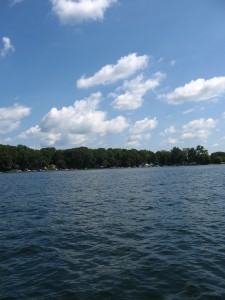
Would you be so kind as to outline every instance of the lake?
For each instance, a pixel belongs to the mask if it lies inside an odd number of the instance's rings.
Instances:
[[[42,172],[12,174],[0,174],[0,299],[136,299],[225,299],[225,165],[145,168]]]

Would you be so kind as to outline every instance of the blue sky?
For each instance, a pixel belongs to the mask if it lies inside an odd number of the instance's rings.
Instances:
[[[125,148],[148,149],[154,151],[165,149],[169,150],[176,146],[180,148],[195,147],[200,144],[211,152],[225,151],[225,6],[224,0],[80,0],[0,0],[0,143],[13,145],[22,144],[35,148],[47,147],[66,148],[85,146],[93,148]]]

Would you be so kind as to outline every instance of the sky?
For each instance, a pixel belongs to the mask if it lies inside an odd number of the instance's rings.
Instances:
[[[225,0],[66,0],[0,0],[0,144],[15,145],[22,144],[32,148],[54,147],[58,149],[64,149],[85,146],[91,148],[106,148],[147,149],[155,152],[159,150],[170,150],[174,147],[187,148],[203,145],[210,153],[225,150]]]

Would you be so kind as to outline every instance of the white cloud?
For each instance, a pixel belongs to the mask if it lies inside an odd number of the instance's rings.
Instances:
[[[143,134],[142,134],[134,136],[130,136],[127,141],[127,146],[132,147],[137,147],[141,146],[144,143],[150,141],[151,137],[151,135],[147,133]]]
[[[189,123],[183,126],[182,125],[181,135],[182,139],[198,139],[204,141],[208,140],[207,139],[211,134],[212,132],[210,131],[216,127],[216,125],[217,121],[211,118],[206,119],[202,118],[198,120],[195,120],[189,122]]]
[[[166,148],[170,148],[171,150],[171,145],[176,146],[179,144],[180,144],[182,143],[178,140],[180,139],[174,138],[168,137],[170,138],[165,139],[160,142],[160,145],[164,147],[166,146]]]
[[[5,134],[13,131],[17,129],[19,126],[21,122],[21,119],[29,115],[31,110],[29,107],[24,106],[17,104],[12,105],[14,106],[6,107],[1,107],[0,110],[0,134]]]
[[[162,132],[161,131],[160,135],[165,135],[172,134],[176,133],[176,129],[174,125],[171,125],[171,126],[167,128]]]
[[[186,110],[181,113],[183,114],[188,114],[196,110],[194,109],[196,108],[193,108]]]
[[[77,87],[80,88],[89,88],[99,84],[104,85],[113,83],[119,80],[122,80],[127,78],[134,74],[137,70],[143,69],[148,65],[148,61],[149,59],[147,55],[137,56],[137,54],[136,53],[132,53],[119,59],[115,65],[106,65],[91,77],[87,78],[84,76],[80,78],[77,82]]]
[[[4,139],[0,139],[0,144],[9,144],[13,142],[13,139],[11,138],[6,138]]]
[[[210,146],[213,148],[217,148],[221,145],[217,143],[216,143]]]
[[[176,60],[172,60],[170,63],[171,67],[174,67],[176,64]]]
[[[176,146],[179,142],[178,139],[174,138],[168,138],[167,141],[167,143],[172,144],[176,144]]]
[[[151,138],[150,131],[151,131],[157,127],[158,122],[156,118],[151,119],[147,118],[145,118],[145,119],[137,121],[130,129],[129,132],[129,136],[127,141],[127,145],[129,146],[136,147],[140,146],[143,142],[149,141]]]
[[[36,137],[38,134],[39,136],[39,134],[41,130],[39,126],[37,125],[33,127],[32,127],[26,131],[22,133],[18,136],[18,138],[25,139],[32,137]]]
[[[112,5],[118,1],[116,0],[50,0],[52,4],[52,8],[53,12],[57,15],[62,23],[66,24],[70,23],[74,24],[75,23],[79,23],[90,20],[92,21],[96,21],[101,20],[104,18],[105,11]]]
[[[145,118],[142,120],[137,121],[134,125],[130,130],[130,132],[134,135],[143,134],[141,133],[152,131],[150,130],[155,129],[158,123],[157,119],[155,118],[151,119]]]
[[[225,77],[215,77],[208,80],[202,79],[198,79],[189,83],[188,83],[181,87],[176,88],[173,92],[166,94],[161,95],[158,97],[163,99],[167,102],[171,104],[179,104],[187,102],[196,101],[196,102],[201,101],[212,99],[220,96],[225,93]]]
[[[24,1],[25,0],[11,0],[11,6],[13,6]]]
[[[44,145],[50,146],[59,145],[61,146],[70,144],[75,145],[81,145],[86,144],[96,139],[96,137],[103,137],[107,135],[111,135],[121,133],[128,126],[128,122],[123,116],[119,116],[113,119],[109,120],[106,119],[106,112],[98,110],[98,106],[101,100],[101,93],[94,93],[89,98],[75,101],[73,106],[63,107],[61,109],[53,108],[43,117],[41,124],[28,130],[21,135],[21,137],[26,138],[33,136],[39,137]]]
[[[118,89],[116,90],[125,90],[125,93],[117,95],[119,94],[116,93],[112,94],[114,100],[112,104],[115,109],[126,110],[133,110],[139,108],[142,104],[144,100],[142,99],[149,90],[152,90],[158,86],[163,78],[164,78],[164,74],[163,74],[159,72],[154,75],[154,77],[145,81],[144,80],[143,75],[139,75],[134,79],[130,81],[125,81],[124,85]]]
[[[10,38],[6,37],[3,37],[2,40],[3,44],[3,48],[1,49],[0,50],[0,57],[4,57],[15,51],[15,49],[11,42]]]

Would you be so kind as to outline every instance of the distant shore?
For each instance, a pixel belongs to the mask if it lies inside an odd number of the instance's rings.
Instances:
[[[113,148],[103,149],[105,148],[91,149],[86,147],[82,147],[67,149],[56,149],[52,147],[47,148],[43,148],[39,150],[33,149],[23,145],[14,146],[4,145],[0,145],[0,172],[18,172],[69,170],[79,169],[80,170],[88,169],[123,168],[169,166],[193,165],[221,164],[225,163],[225,152],[217,152],[209,154],[203,146],[199,145],[195,148],[187,148],[181,149],[177,147],[173,147],[170,151],[166,150],[162,150],[155,152],[155,153],[149,150],[144,150]]]

